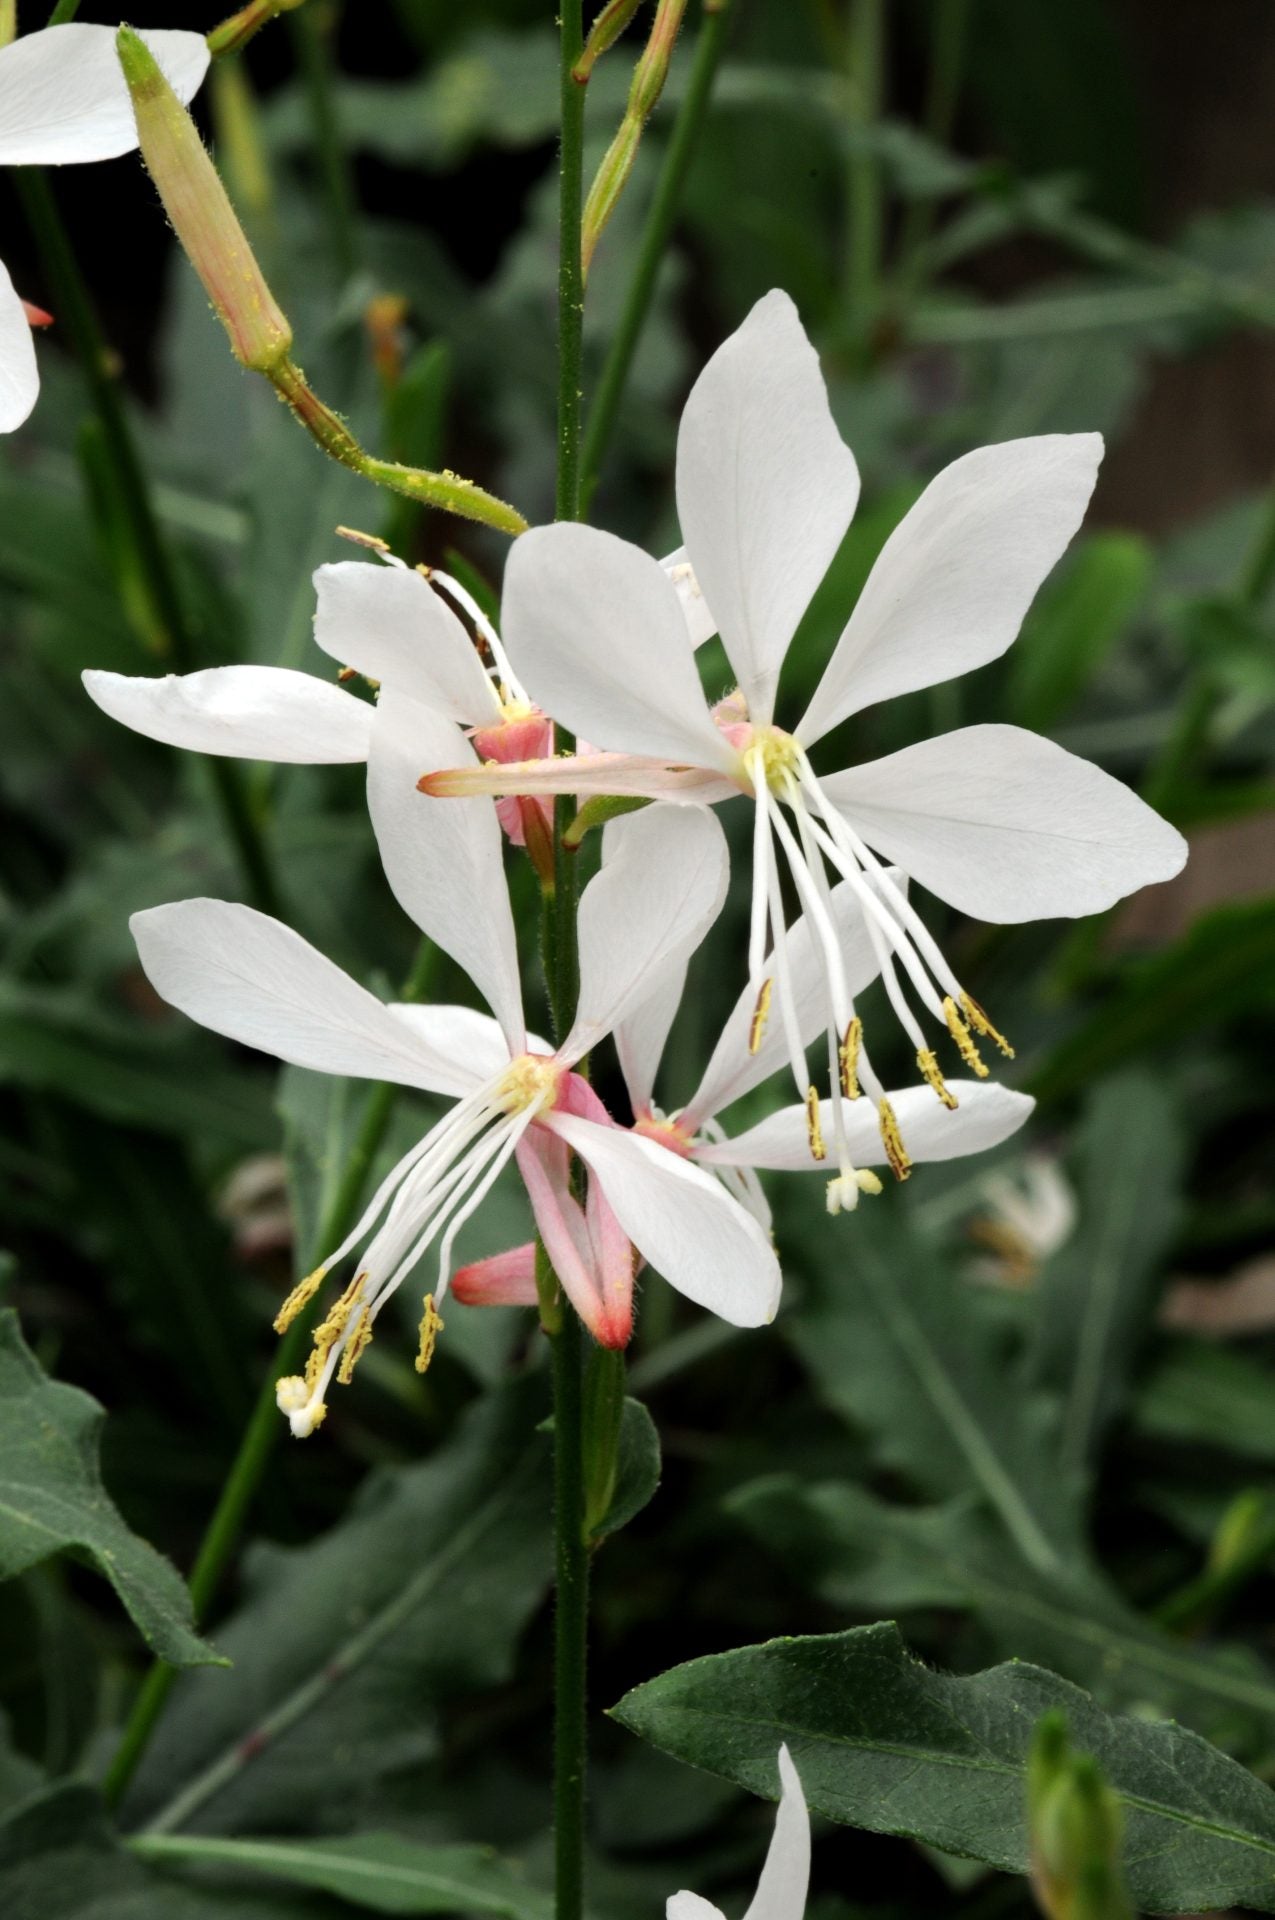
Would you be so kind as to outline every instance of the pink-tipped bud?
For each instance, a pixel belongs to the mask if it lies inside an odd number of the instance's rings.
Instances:
[[[154,56],[136,33],[122,25],[115,44],[133,104],[141,151],[174,229],[227,332],[235,357],[246,367],[269,375],[287,359],[292,343],[292,329],[275,302],[218,175],[191,117],[169,86]]]
[[[535,1246],[531,1242],[503,1253],[486,1257],[459,1269],[452,1275],[451,1292],[458,1301],[468,1306],[536,1306],[538,1302],[535,1274]]]

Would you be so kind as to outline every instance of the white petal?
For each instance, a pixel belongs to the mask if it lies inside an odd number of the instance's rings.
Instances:
[[[770,723],[779,671],[786,649],[852,518],[860,489],[857,467],[832,418],[818,361],[788,295],[775,290],[758,302],[742,326],[718,349],[695,383],[680,422],[677,456],[677,499],[681,527],[699,586],[720,625],[721,637],[756,724]]]
[[[561,1051],[569,1061],[580,1057],[610,1030],[617,1020],[647,997],[662,970],[690,957],[723,906],[728,882],[728,853],[724,834],[714,814],[706,810],[655,806],[607,824],[607,860],[581,896],[578,919],[580,990],[574,1026]]]
[[[1036,1103],[1029,1097],[996,1083],[952,1079],[947,1084],[959,1103],[955,1110],[946,1109],[928,1086],[918,1084],[889,1094],[908,1154],[916,1164],[949,1160],[984,1151],[1012,1136],[1026,1122]],[[815,1161],[810,1153],[806,1109],[799,1103],[773,1114],[744,1133],[719,1143],[705,1142],[696,1146],[696,1159],[706,1164],[753,1167],[784,1171],[836,1172],[831,1160]],[[866,1097],[842,1104],[850,1160],[859,1167],[886,1164],[874,1103]],[[831,1116],[824,1117],[825,1138],[831,1140]]]
[[[0,262],[0,433],[8,433],[21,426],[31,413],[39,392],[39,375],[31,328],[21,300],[14,289],[6,268]]]
[[[302,1067],[322,1072],[383,1080],[443,1093],[466,1092],[470,1083],[459,1084],[452,1062],[289,927],[242,904],[197,898],[135,913],[129,921],[145,972],[158,993],[172,1005],[214,1031]]]
[[[264,666],[241,665],[157,678],[133,677],[97,670],[85,670],[82,682],[93,701],[116,721],[149,738],[188,750],[267,761],[309,764],[357,762],[367,760],[374,709],[369,702],[304,672]]]
[[[744,1920],[802,1920],[808,1889],[810,1862],[810,1830],[806,1803],[797,1771],[786,1746],[781,1744],[778,1760],[782,1792],[771,1842],[753,1901]]]
[[[682,610],[692,647],[697,649],[718,632],[718,626],[696,577],[684,545],[665,557],[660,563],[674,585]]]
[[[756,1003],[756,992],[746,987],[728,1018],[698,1088],[682,1117],[694,1129],[753,1087],[758,1086],[786,1065],[788,1058],[783,1026],[774,1007],[757,1053],[750,1053],[748,1044]],[[793,924],[786,939],[799,1030],[806,1045],[826,1027],[827,1015],[826,961],[804,915]],[[831,892],[834,921],[839,934],[848,991],[853,999],[877,976],[878,964],[860,907],[848,882],[841,882]],[[888,873],[893,884],[903,890],[907,885],[896,869]]]
[[[1001,724],[965,728],[821,780],[821,787],[865,840],[935,894],[972,917],[1002,923],[1097,913],[1141,886],[1171,878],[1183,866],[1188,849],[1181,835],[1122,783],[1054,743],[1025,730]]]
[[[615,1025],[613,1038],[634,1115],[650,1109],[655,1083],[666,1042],[684,992],[687,969],[686,961],[680,961],[664,971],[654,991]]]
[[[600,1183],[621,1227],[646,1260],[677,1290],[733,1325],[749,1327],[770,1323],[780,1302],[781,1278],[775,1252],[761,1226],[732,1199],[717,1179],[662,1146],[623,1129],[607,1127],[555,1110],[544,1122],[578,1153]]]
[[[0,51],[0,165],[42,165],[107,160],[137,147],[137,131],[129,93],[117,56],[115,28],[72,23],[24,35]],[[177,95],[185,103],[193,97],[207,70],[210,57],[203,36],[192,32],[148,29],[141,34]]]
[[[702,1897],[688,1890],[681,1890],[666,1900],[666,1920],[726,1920],[721,1910]]]
[[[449,719],[466,726],[491,724],[499,709],[495,691],[461,622],[425,580],[413,570],[347,560],[320,567],[313,576],[318,598],[313,632],[318,645],[332,657],[368,677],[401,690],[446,714]]]
[[[381,858],[389,883],[403,909],[475,982],[500,1023],[513,1053],[522,1052],[525,1034],[514,929],[503,865],[503,840],[493,801],[485,797],[436,799],[419,791],[416,782],[427,767],[473,764],[473,749],[451,720],[388,686],[379,698],[368,764],[368,801]]]
[[[498,1022],[475,1009],[457,1005],[414,1004],[394,1002],[386,1010],[409,1029],[440,1059],[452,1064],[456,1091],[463,1092],[495,1077],[510,1061],[510,1048]]]
[[[976,450],[948,466],[932,482],[886,542],[796,734],[808,745],[849,715],[884,698],[939,683],[998,657],[1014,640],[1031,601],[1076,532],[1093,490],[1103,447],[1101,435],[1090,433],[1026,438]]]
[[[602,748],[657,757],[662,760],[732,771],[737,758],[710,719],[675,589],[658,563],[636,547],[607,533],[581,525],[563,523],[531,530],[516,541],[508,563],[503,604],[503,638],[515,671],[534,700],[574,733]]]

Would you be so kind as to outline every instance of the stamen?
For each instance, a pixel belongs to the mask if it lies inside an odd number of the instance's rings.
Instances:
[[[499,634],[476,600],[460,582],[438,567],[418,566],[416,570],[428,581],[442,589],[468,615],[487,645],[501,680],[516,701],[527,706],[532,705],[513,671]]]
[[[816,1087],[812,1083],[808,1088],[805,1101],[806,1107],[808,1138],[812,1157],[821,1163],[826,1157],[826,1148],[821,1128],[819,1096]]]
[[[419,1350],[414,1364],[416,1372],[423,1374],[428,1370],[434,1353],[438,1335],[444,1329],[444,1322],[436,1310],[434,1296],[431,1292],[424,1297],[424,1310],[419,1332]]]
[[[917,1052],[917,1064],[924,1078],[946,1108],[953,1110],[957,1109],[959,1103],[945,1083],[933,1051],[926,1049]]]
[[[338,1383],[343,1385],[350,1384],[355,1366],[373,1338],[370,1306],[364,1305],[344,1350],[337,1375]]]
[[[766,1031],[774,985],[773,978],[769,976],[763,980],[757,999],[749,1030],[748,1047],[750,1055],[755,1055],[759,1050]]]
[[[878,1112],[879,1129],[888,1161],[896,1179],[900,1181],[906,1180],[910,1175],[912,1164],[903,1142],[895,1113],[888,1099],[879,1101]]]
[[[768,790],[760,750],[755,750],[744,758],[754,789],[753,862],[748,959],[748,977],[750,982],[758,979],[764,966],[769,902],[769,868],[771,849]],[[774,931],[777,937],[780,930],[777,926]]]
[[[982,1007],[966,993],[961,993],[961,1006],[970,1025],[982,1036],[991,1039],[1005,1057],[1015,1058],[1015,1050],[992,1024]]]
[[[273,1322],[274,1331],[281,1336],[313,1298],[326,1277],[327,1269],[321,1265],[300,1281],[293,1289],[282,1304]]]
[[[966,1065],[980,1078],[987,1078],[989,1071],[982,1059],[968,1027],[959,1012],[950,994],[943,1001],[943,1012],[948,1029]]]
[[[839,1063],[841,1087],[846,1100],[855,1100],[861,1097],[861,1089],[858,1076],[858,1066],[862,1043],[863,1028],[861,1019],[856,1016],[847,1025],[839,1050]]]

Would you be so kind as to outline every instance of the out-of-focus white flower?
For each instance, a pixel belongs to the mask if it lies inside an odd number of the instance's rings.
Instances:
[[[0,49],[0,165],[31,166],[95,162],[117,157],[137,147],[137,132],[128,90],[117,59],[114,28],[73,22],[28,34]],[[0,432],[12,432],[28,418],[38,396],[39,376],[31,335],[32,311],[18,295],[4,266],[0,263]],[[208,68],[209,54],[203,37],[190,31],[148,31],[143,35],[175,91],[185,103],[194,96]]]
[[[1076,1224],[1078,1210],[1074,1191],[1057,1158],[1043,1152],[1028,1155],[1017,1169],[988,1174],[981,1182],[981,1196],[988,1210],[980,1211],[972,1226],[974,1237],[994,1256],[982,1273],[987,1278],[1019,1287],[1030,1282],[1044,1263],[1069,1240]]]

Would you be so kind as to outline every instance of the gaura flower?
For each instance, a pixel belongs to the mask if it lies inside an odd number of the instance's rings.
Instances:
[[[58,165],[106,160],[134,150],[138,141],[128,91],[116,57],[114,28],[70,23],[29,33],[0,49],[0,166]],[[30,328],[49,319],[20,298],[0,262],[0,432],[12,432],[29,417],[38,395],[39,377]],[[202,35],[181,31],[147,31],[144,37],[183,103],[193,98],[208,68],[209,54]]]
[[[307,1372],[278,1382],[278,1402],[299,1437],[321,1423],[330,1380],[348,1381],[385,1303],[438,1240],[437,1277],[425,1301],[418,1366],[429,1364],[457,1235],[516,1157],[550,1259],[574,1306],[601,1344],[623,1346],[632,1328],[633,1247],[688,1296],[740,1326],[771,1320],[780,1293],[777,1261],[767,1236],[711,1176],[612,1124],[575,1067],[648,988],[649,975],[690,952],[720,910],[728,876],[725,841],[715,821],[658,811],[635,823],[621,854],[586,888],[579,907],[580,995],[573,1027],[556,1051],[525,1031],[509,901],[499,866],[499,830],[487,803],[481,803],[489,830],[470,835],[468,875],[441,833],[454,905],[435,935],[458,958],[457,918],[488,957],[481,982],[497,1018],[455,1006],[385,1006],[288,927],[245,906],[212,900],[184,901],[136,914],[131,923],[144,969],[162,998],[221,1034],[312,1070],[391,1081],[453,1098],[456,1104],[389,1172],[350,1234],[290,1295],[275,1325],[281,1332],[317,1292],[330,1269],[359,1248],[356,1276],[317,1330]],[[578,1153],[590,1172],[590,1202],[582,1210],[568,1188],[569,1152]],[[378,829],[383,849],[392,833],[382,814]]]
[[[777,1761],[782,1791],[771,1842],[755,1894],[743,1920],[803,1920],[808,1889],[810,1862],[809,1818],[800,1779],[786,1745],[781,1745]],[[681,1890],[666,1902],[666,1920],[726,1920],[717,1906],[691,1891]]]
[[[528,763],[430,770],[421,783],[430,795],[604,793],[709,806],[743,792],[755,807],[749,977],[760,1034],[788,963],[780,873],[785,866],[822,945],[831,1088],[846,1093],[852,1037],[865,1084],[870,1071],[827,909],[831,882],[844,880],[858,895],[889,998],[934,1097],[954,1104],[919,1014],[947,1029],[969,1071],[985,1076],[979,1041],[1012,1051],[960,981],[901,888],[883,879],[886,860],[964,913],[999,923],[1096,912],[1141,885],[1171,877],[1186,858],[1183,838],[1117,780],[1045,739],[1011,725],[970,726],[870,763],[817,774],[810,752],[839,723],[877,701],[933,684],[998,657],[1010,644],[1037,589],[1076,531],[1093,486],[1102,445],[1099,435],[1050,435],[984,448],[957,460],[934,480],[885,544],[805,714],[790,733],[774,723],[780,668],[798,623],[840,543],[858,500],[858,469],[835,428],[815,354],[786,295],[771,292],[708,363],[689,397],[679,432],[676,491],[686,550],[671,559],[676,582],[639,549],[604,532],[569,523],[531,530],[516,543],[507,568],[503,615],[504,644],[527,689],[567,728],[607,750]],[[688,600],[701,628],[716,626],[739,683],[735,692],[709,709],[686,637]],[[896,1171],[906,1171],[897,1120],[886,1104],[880,1126]],[[789,1061],[799,1096],[810,1098],[803,1051],[788,1033]]]
[[[747,987],[727,1019],[697,1090],[685,1107],[666,1114],[654,1101],[663,1052],[684,992],[688,964],[680,957],[668,967],[656,990],[615,1024],[614,1038],[632,1110],[634,1133],[675,1155],[711,1171],[769,1233],[772,1215],[757,1172],[770,1169],[828,1174],[827,1205],[832,1214],[855,1208],[861,1191],[878,1192],[881,1184],[872,1166],[887,1163],[873,1098],[838,1099],[839,1118],[825,1129],[823,1118],[807,1102],[791,1105],[736,1136],[727,1133],[717,1115],[784,1067],[784,1041],[779,1027],[769,1028],[753,1052],[747,1038],[756,1013]],[[971,1155],[998,1145],[1021,1127],[1035,1107],[1032,1098],[994,1083],[955,1081],[959,1107],[952,1112],[932,1100],[923,1085],[876,1096],[889,1102],[916,1162],[933,1162]],[[529,1243],[460,1268],[453,1279],[456,1297],[467,1305],[536,1305],[534,1246]],[[803,1046],[810,1044],[824,1024],[823,951],[805,915],[789,928],[788,1015]],[[844,883],[833,889],[829,904],[850,992],[859,994],[878,972],[875,952],[854,890]],[[610,823],[604,835],[604,864],[624,848],[624,837],[648,816],[642,814]],[[904,884],[895,869],[886,876],[892,884]],[[828,1134],[837,1157],[829,1156]]]

